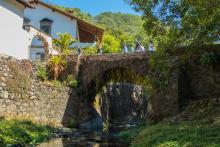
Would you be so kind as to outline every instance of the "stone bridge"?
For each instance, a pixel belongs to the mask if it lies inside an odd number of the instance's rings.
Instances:
[[[76,117],[74,119],[81,124],[85,124],[81,122],[85,122],[87,125],[85,126],[95,126],[102,127],[102,116],[100,116],[94,108],[93,104],[97,95],[102,89],[105,86],[110,82],[121,82],[132,83],[142,85],[143,81],[145,77],[149,70],[149,55],[145,52],[141,53],[125,54],[109,54],[103,55],[81,56],[76,56],[78,55],[68,57],[68,64],[66,72],[64,72],[63,78],[70,74],[73,75],[77,79],[79,87],[75,90],[72,91],[72,97],[78,97],[77,102],[73,99],[69,99],[69,100],[64,117],[63,125],[68,124],[70,118]]]
[[[168,79],[168,86],[163,89],[162,90],[154,85],[154,90],[148,103],[147,114],[148,119],[154,122],[158,122],[164,119],[164,118],[176,115],[182,108],[182,103],[187,102],[192,99],[207,97],[210,97],[211,93],[214,97],[219,96],[219,81],[215,79],[219,79],[219,60],[220,62],[219,53],[219,45],[214,46],[210,46],[198,47],[194,47],[195,52],[190,60],[184,65],[180,66],[180,56],[186,52],[188,48],[179,49],[174,56],[169,59],[171,63],[171,67]],[[140,85],[143,85],[143,78],[145,78],[149,71],[149,57],[147,53],[121,54],[97,55],[93,56],[69,57],[68,72],[65,74],[73,74],[78,80],[80,87],[78,88],[81,98],[89,105],[88,108],[92,108],[91,105],[95,97],[103,87],[110,81],[117,82],[123,82],[132,83]],[[214,54],[216,61],[209,66],[205,66],[201,64],[201,59],[208,53]],[[89,117],[95,120],[97,115],[91,110],[85,112],[90,115]],[[77,120],[83,120],[80,113],[77,113],[80,118]],[[77,111],[78,112],[82,111],[84,107]],[[153,78],[157,78],[156,73]],[[213,87],[218,90],[213,91]],[[207,75],[208,72],[213,72]]]
[[[88,97],[88,99],[93,98],[100,89],[106,84],[111,81],[116,82],[127,82],[131,83],[142,84],[141,78],[142,80],[148,72],[149,68],[149,57],[147,53],[145,52],[141,52],[143,53],[121,54],[110,54],[104,55],[82,56],[75,56],[69,57],[69,61],[68,72],[65,74],[72,74],[77,78],[80,83],[83,95]]]

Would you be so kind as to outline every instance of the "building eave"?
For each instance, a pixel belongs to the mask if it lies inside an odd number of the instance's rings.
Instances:
[[[28,2],[29,1],[23,0],[16,0],[16,1],[26,7],[30,8],[34,8],[35,7]]]

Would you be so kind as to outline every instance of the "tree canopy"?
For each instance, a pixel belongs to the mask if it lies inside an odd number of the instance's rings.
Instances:
[[[190,45],[212,43],[215,41],[219,40],[220,36],[220,0],[127,0],[127,2],[131,4],[135,9],[143,13],[143,18],[145,22],[144,26],[148,36],[150,36],[158,47],[165,46],[184,45],[182,46]]]
[[[135,41],[135,39],[137,39],[145,46],[149,45],[148,44],[148,38],[144,30],[143,26],[144,22],[141,17],[141,16],[119,13],[105,12],[98,15],[93,19],[94,23],[106,29],[106,34],[112,35],[113,36],[120,41],[120,47],[123,48],[123,45],[126,44],[130,46],[133,46]]]
[[[103,45],[104,53],[116,53],[121,51],[120,44],[120,40],[119,40],[113,36],[111,35],[105,35],[104,38]]]

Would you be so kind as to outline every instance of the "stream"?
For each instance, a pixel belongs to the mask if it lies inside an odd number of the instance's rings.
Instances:
[[[96,131],[92,132],[86,131],[75,131],[70,133],[67,135],[61,138],[55,138],[51,139],[47,142],[45,142],[37,146],[38,147],[127,147],[130,145],[122,141],[118,136],[118,132],[112,131],[106,133],[102,131]]]

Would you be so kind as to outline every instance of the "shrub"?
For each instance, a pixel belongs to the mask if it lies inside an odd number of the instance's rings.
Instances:
[[[104,38],[103,49],[104,53],[116,53],[121,52],[120,41],[113,36],[111,35],[105,35]]]
[[[200,61],[202,65],[207,65],[215,63],[217,61],[216,58],[215,53],[213,52],[205,52],[207,53],[203,53],[201,56]]]
[[[57,80],[53,80],[52,83],[53,87],[57,88],[61,88],[62,87],[62,83],[61,82]]]
[[[49,61],[48,65],[50,69],[50,71],[52,74],[53,79],[56,80],[57,80],[61,73],[65,68],[67,63],[66,62],[62,57],[63,56],[57,55],[59,56],[51,56],[50,60]]]
[[[36,71],[37,76],[40,80],[45,81],[48,79],[48,74],[47,69],[45,64],[39,64],[37,67],[37,73]]]
[[[70,49],[71,45],[75,42],[75,39],[68,33],[66,33],[62,34],[58,33],[59,39],[54,39],[53,42],[54,48],[58,51],[59,55],[54,56],[56,55],[51,56],[50,61],[49,59],[49,64],[48,64],[54,80],[58,80],[57,79],[60,75],[62,71],[66,68],[66,64],[67,64],[65,60],[64,60],[70,53]]]
[[[59,39],[53,39],[53,44],[55,48],[59,53],[60,54],[64,55],[68,55],[70,52],[70,46],[77,41],[71,36],[72,35],[68,33],[60,34],[62,33],[57,33],[57,34],[59,37]]]
[[[64,82],[65,85],[73,88],[77,87],[77,80],[74,79],[73,75],[68,75],[66,80]]]
[[[98,51],[96,47],[86,47],[88,48],[84,48],[83,51],[83,55],[94,55],[98,53]]]

